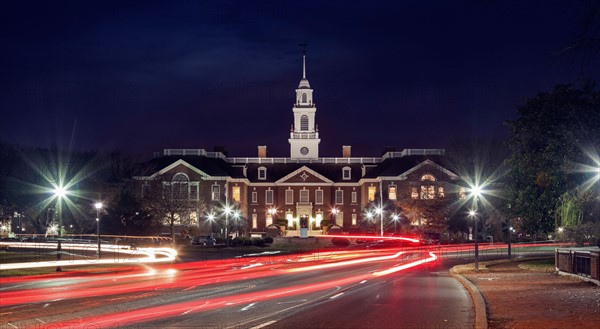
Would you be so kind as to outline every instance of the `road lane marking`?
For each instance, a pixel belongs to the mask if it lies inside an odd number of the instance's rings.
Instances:
[[[344,292],[340,292],[342,293],[339,293],[331,297],[330,298],[330,299],[334,299],[344,294]]]
[[[258,329],[268,326],[277,322],[276,320],[271,320],[273,321],[269,321],[260,325],[249,328],[251,329]]]
[[[242,311],[246,311],[248,310],[256,304],[257,303],[252,303],[250,304],[245,307],[240,310]]]

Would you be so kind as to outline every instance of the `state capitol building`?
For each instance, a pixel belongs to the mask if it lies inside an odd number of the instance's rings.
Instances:
[[[341,146],[341,157],[322,157],[319,151],[320,137],[317,125],[317,109],[314,102],[314,94],[306,75],[306,58],[304,54],[302,77],[296,89],[292,113],[293,122],[288,141],[290,148],[289,157],[281,158],[267,157],[267,146],[258,146],[256,157],[228,157],[222,152],[208,152],[203,149],[167,149],[146,164],[142,173],[134,178],[136,191],[145,199],[153,192],[159,191],[165,199],[184,200],[188,206],[177,214],[177,224],[182,227],[196,225],[207,234],[219,231],[211,221],[216,217],[228,216],[229,224],[236,220],[245,221],[242,235],[253,236],[263,235],[269,226],[283,219],[287,220],[287,236],[309,236],[323,234],[322,222],[336,225],[343,232],[353,232],[359,228],[361,221],[367,220],[366,213],[373,204],[392,205],[403,200],[424,201],[442,198],[457,199],[462,192],[455,187],[459,177],[454,173],[440,165],[444,156],[444,149],[405,149],[401,152],[389,151],[378,157],[356,157],[352,155],[350,146]],[[422,225],[427,222],[427,218],[412,218],[413,225]]]

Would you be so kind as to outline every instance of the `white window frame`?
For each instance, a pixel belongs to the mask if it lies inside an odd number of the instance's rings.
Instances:
[[[232,201],[235,202],[241,202],[241,186],[232,186]],[[237,199],[236,197],[236,193],[234,191],[236,188],[238,192],[237,195]]]
[[[351,178],[351,167],[343,167],[342,170],[342,179],[345,180],[350,180]]]
[[[357,204],[357,193],[358,192],[355,191],[351,192],[351,203],[355,204],[356,202]]]
[[[324,194],[323,190],[319,189],[318,189],[316,190],[315,191],[315,204],[318,205],[322,205],[324,201]]]
[[[199,182],[190,182],[188,186],[189,186],[189,194],[190,200],[194,201],[198,201],[199,199]],[[192,190],[195,189],[195,192]]]
[[[254,191],[252,193],[252,203],[254,204],[258,203],[258,192]]]
[[[304,190],[300,190],[300,194],[299,201],[302,203],[308,203],[309,201],[309,190],[303,189]]]
[[[220,201],[220,188],[221,188],[219,184],[215,184],[211,185],[211,200],[214,201]]]
[[[397,200],[397,187],[395,184],[392,184],[388,185],[388,200]],[[393,192],[392,194],[392,190],[393,188]],[[393,197],[392,199],[392,195],[393,193]]]
[[[259,167],[258,170],[258,179],[261,180],[266,180],[267,178],[267,168],[265,167]]]
[[[257,214],[252,214],[252,229],[257,229],[258,227],[258,225]]]
[[[357,215],[358,214],[354,213],[352,215],[352,224],[350,225],[354,226],[357,225]]]
[[[265,204],[268,205],[272,205],[274,202],[274,191],[270,189],[265,191]]]
[[[294,199],[294,194],[292,189],[287,189],[289,190],[285,190],[285,204],[288,205],[293,205]]]
[[[335,204],[343,204],[343,190],[336,190],[335,193]]]

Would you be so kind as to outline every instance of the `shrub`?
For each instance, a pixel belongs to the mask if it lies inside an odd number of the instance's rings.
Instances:
[[[348,239],[344,238],[333,238],[332,241],[331,241],[334,246],[342,247],[346,247],[350,245],[350,241]]]
[[[264,246],[265,242],[263,239],[264,238],[257,237],[255,237],[251,239],[252,243],[252,245],[261,247]]]

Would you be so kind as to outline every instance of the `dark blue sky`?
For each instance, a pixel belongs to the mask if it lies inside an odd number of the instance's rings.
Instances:
[[[220,144],[233,156],[256,156],[256,145],[268,145],[269,156],[289,156],[289,133],[295,89],[301,76],[301,57],[298,42],[308,42],[307,75],[315,94],[322,156],[340,156],[342,145],[353,145],[353,156],[378,156],[386,145],[402,148],[443,148],[462,138],[508,138],[508,131],[503,122],[516,116],[516,108],[527,98],[561,83],[580,83],[584,78],[600,80],[600,65],[578,61],[572,53],[559,51],[572,43],[581,31],[590,1],[394,1],[378,3],[371,1],[205,1],[23,1],[4,5],[0,14],[0,32],[2,71],[0,75],[0,139],[5,142],[44,146],[72,144],[75,149],[119,149],[147,154],[166,148],[211,148]]]

